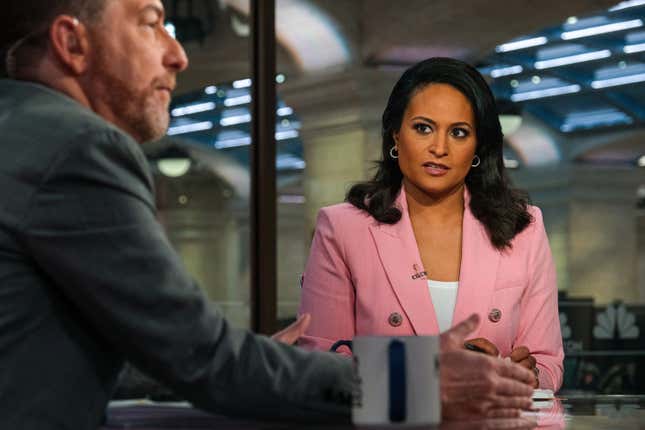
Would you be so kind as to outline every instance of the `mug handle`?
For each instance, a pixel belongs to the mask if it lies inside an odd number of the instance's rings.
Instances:
[[[338,348],[342,347],[340,346],[345,346],[349,348],[349,349],[353,354],[352,345],[353,345],[351,340],[342,340],[342,339],[337,341],[330,347],[329,352],[336,352]]]

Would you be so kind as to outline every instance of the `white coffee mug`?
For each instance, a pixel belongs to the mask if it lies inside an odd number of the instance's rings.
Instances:
[[[352,420],[354,424],[365,425],[427,425],[438,424],[441,420],[441,406],[439,390],[439,338],[435,336],[414,336],[396,337],[374,336],[360,336],[354,338],[352,342],[345,342],[351,347],[354,357],[359,389],[355,396],[352,412]]]

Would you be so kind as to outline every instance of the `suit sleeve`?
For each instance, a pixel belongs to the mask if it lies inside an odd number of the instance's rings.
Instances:
[[[338,340],[351,340],[355,333],[355,292],[342,243],[343,236],[334,223],[330,209],[322,209],[318,217],[313,241],[303,280],[300,309],[300,313],[309,313],[312,317],[311,323],[305,335],[300,340],[299,344],[306,347],[327,350]],[[337,352],[348,353],[347,347],[340,347]]]
[[[320,416],[348,417],[353,382],[351,363],[346,358],[331,354],[307,351],[275,342],[266,337],[231,327],[190,278],[156,220],[151,181],[147,173],[146,160],[136,143],[116,132],[107,131],[80,137],[50,168],[32,199],[23,227],[24,244],[37,266],[78,311],[83,322],[90,325],[118,351],[139,367],[165,383],[198,407],[211,411],[243,416],[310,418]]]
[[[536,208],[534,214],[534,225],[530,227],[534,230],[531,240],[530,260],[529,265],[531,272],[529,278],[529,286],[521,301],[521,319],[515,346],[526,345],[536,359],[539,372],[539,380],[540,388],[546,388],[557,391],[562,384],[563,366],[564,355],[559,320],[556,275],[554,263],[543,222],[541,211]]]

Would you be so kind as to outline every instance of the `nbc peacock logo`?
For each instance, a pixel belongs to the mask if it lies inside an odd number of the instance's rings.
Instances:
[[[593,334],[596,339],[638,339],[640,332],[639,328],[636,324],[636,320],[635,315],[627,310],[624,304],[620,303],[613,305],[609,305],[604,312],[597,314],[596,319],[596,324],[593,330]]]

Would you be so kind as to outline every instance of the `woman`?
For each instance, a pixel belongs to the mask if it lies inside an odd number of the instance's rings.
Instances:
[[[483,321],[470,344],[492,354],[507,357],[535,371],[535,386],[556,390],[561,386],[563,353],[558,314],[555,272],[540,210],[529,205],[526,195],[512,188],[505,172],[502,157],[503,137],[493,96],[481,75],[471,66],[453,59],[433,58],[417,64],[406,71],[394,87],[382,118],[382,159],[374,179],[353,186],[347,194],[346,203],[324,208],[319,213],[313,244],[303,280],[300,312],[312,314],[312,322],[301,344],[327,350],[336,342],[360,335],[436,335],[476,311]]]

